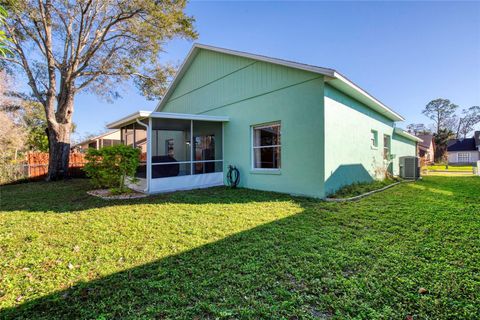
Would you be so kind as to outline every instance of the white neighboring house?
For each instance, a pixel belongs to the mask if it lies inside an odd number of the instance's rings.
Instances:
[[[112,130],[97,136],[90,138],[89,139],[76,144],[70,149],[75,152],[85,152],[89,148],[99,149],[103,147],[116,145],[121,144],[121,137],[120,130]]]
[[[448,142],[447,150],[448,154],[448,163],[453,164],[474,164],[480,160],[480,131],[475,131],[473,138],[459,139],[453,139]]]

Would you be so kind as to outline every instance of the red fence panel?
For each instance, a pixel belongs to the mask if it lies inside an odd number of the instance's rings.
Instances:
[[[27,155],[28,171],[28,175],[29,179],[38,180],[45,178],[48,173],[48,169],[49,153],[32,152]],[[69,170],[68,175],[74,177],[81,177],[85,176],[85,175],[82,169],[85,165],[86,161],[85,154],[81,153],[70,153],[69,160]]]

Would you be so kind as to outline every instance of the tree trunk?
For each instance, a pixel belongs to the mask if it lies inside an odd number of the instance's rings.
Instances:
[[[70,137],[72,125],[72,120],[74,101],[74,91],[72,85],[62,80],[61,92],[57,98],[57,106],[55,114],[52,112],[54,102],[53,95],[47,96],[47,104],[46,109],[48,129],[47,130],[47,134],[49,142],[49,164],[47,181],[53,181],[63,179],[67,177],[68,173],[70,149]]]
[[[50,124],[49,122],[48,128],[49,150],[49,163],[47,181],[53,181],[63,179],[67,177],[69,164],[70,144],[70,137],[71,123],[64,123]]]

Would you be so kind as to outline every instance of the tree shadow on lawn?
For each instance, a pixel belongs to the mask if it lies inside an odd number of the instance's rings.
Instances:
[[[450,318],[479,314],[479,298],[472,281],[476,263],[466,259],[473,249],[466,246],[450,252],[449,243],[444,241],[442,235],[443,220],[438,222],[438,230],[424,232],[421,228],[424,223],[432,223],[432,218],[425,214],[420,216],[408,210],[420,201],[427,200],[435,204],[436,196],[429,191],[422,193],[408,185],[404,185],[408,198],[401,201],[391,197],[401,190],[393,188],[384,195],[378,194],[358,202],[346,204],[331,204],[284,195],[240,189],[231,191],[220,188],[157,196],[145,199],[123,202],[111,202],[92,200],[80,200],[81,210],[130,203],[236,203],[280,201],[290,200],[302,206],[300,213],[241,232],[185,252],[91,281],[78,283],[73,287],[0,311],[0,319],[55,319],[172,318],[190,319],[219,318],[321,318],[360,316],[364,318],[404,318],[410,313],[419,317]],[[72,212],[78,209],[73,197],[64,208],[46,206],[41,209],[30,207],[36,211]],[[417,292],[419,286],[427,286],[433,293],[421,297]],[[17,206],[9,201],[7,210],[26,210]],[[462,268],[452,270],[452,263],[461,263]]]
[[[0,318],[90,319],[139,318],[170,318],[199,319],[224,317],[228,318],[331,317],[341,304],[343,314],[363,308],[383,309],[387,298],[391,299],[388,305],[393,308],[397,303],[415,305],[418,299],[397,294],[392,282],[386,277],[378,276],[376,281],[384,282],[385,288],[380,292],[371,291],[367,288],[353,288],[348,282],[368,284],[359,278],[379,253],[379,249],[366,247],[357,243],[358,231],[356,225],[339,227],[329,219],[333,213],[313,211],[308,209],[299,214],[252,229],[177,255],[110,275],[90,282],[81,282],[72,287],[0,312]]]

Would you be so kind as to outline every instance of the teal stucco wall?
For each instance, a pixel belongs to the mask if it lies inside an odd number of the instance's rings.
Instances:
[[[228,165],[235,165],[240,170],[241,176],[240,186],[256,189],[274,191],[322,198],[343,186],[356,182],[370,181],[382,177],[381,170],[389,165],[392,172],[398,175],[398,156],[415,155],[416,149],[414,142],[394,134],[394,122],[324,82],[323,76],[305,71],[255,60],[202,49],[198,53],[185,73],[161,111],[168,112],[230,116],[230,122],[224,124],[224,171],[226,175]],[[271,122],[281,122],[281,169],[277,172],[252,170],[252,126]],[[391,136],[391,153],[396,156],[390,164],[383,161],[383,134]],[[378,148],[371,147],[371,130],[378,131]]]
[[[399,157],[406,156],[416,156],[417,154],[416,149],[417,151],[417,146],[416,142],[396,134],[394,134],[392,141],[392,154],[395,156],[392,162],[393,170],[393,175],[399,175]]]
[[[317,74],[286,67],[201,49],[161,111],[185,113],[230,116],[230,122],[224,124],[224,173],[230,164],[237,166],[241,175],[240,186],[257,189],[324,198],[324,105],[323,92],[324,78]],[[281,122],[281,169],[277,172],[252,170],[251,126],[276,121]]]
[[[394,134],[394,122],[327,84],[325,88],[325,188],[326,194],[333,193],[341,187],[356,182],[367,182],[383,176],[382,171],[388,168],[394,175],[398,175],[398,155],[415,155],[416,143]],[[391,139],[391,153],[395,155],[394,161],[388,162],[383,161],[384,135],[389,135]],[[378,131],[378,148],[373,147],[371,142],[372,130]]]

